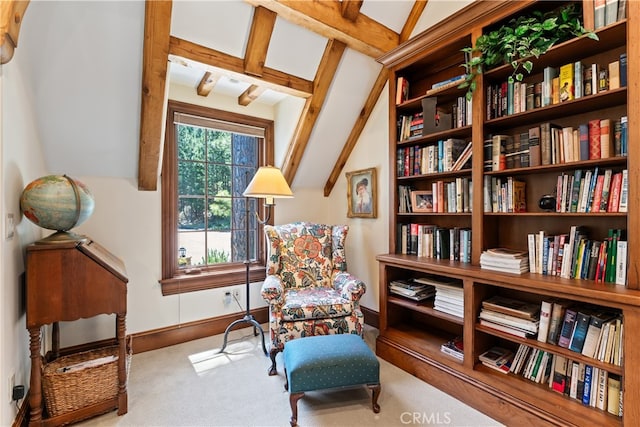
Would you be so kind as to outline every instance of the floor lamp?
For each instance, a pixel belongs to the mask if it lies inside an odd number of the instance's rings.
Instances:
[[[249,214],[249,197],[256,198],[265,199],[266,217],[261,221],[258,212],[254,212],[259,223],[263,224],[269,221],[272,207],[275,205],[274,198],[292,198],[293,194],[290,188],[281,172],[278,168],[271,166],[264,166],[259,168],[243,193],[245,197],[245,258],[246,278],[245,282],[246,290],[246,311],[243,318],[235,320],[226,328],[222,347],[218,353],[223,353],[227,345],[228,334],[236,325],[244,323],[253,325],[254,329],[254,335],[257,335],[256,328],[260,332],[262,340],[262,347],[266,356],[267,352],[265,343],[264,332],[261,326],[250,312],[250,259]]]

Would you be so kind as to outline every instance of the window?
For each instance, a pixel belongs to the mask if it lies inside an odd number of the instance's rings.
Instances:
[[[260,165],[273,164],[273,121],[172,101],[168,106],[162,173],[162,251],[163,263],[162,292],[166,295],[243,283],[246,279],[245,260],[249,260],[251,282],[264,279],[265,252],[262,227],[253,212],[264,216],[263,208],[256,199],[242,197],[242,193]],[[247,245],[246,218],[249,218],[249,252],[247,257]]]

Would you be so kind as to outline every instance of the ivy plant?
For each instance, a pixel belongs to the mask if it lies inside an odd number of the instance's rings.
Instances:
[[[483,72],[504,64],[511,64],[513,69],[511,74],[508,78],[510,82],[523,81],[524,73],[530,74],[533,68],[532,58],[538,58],[545,53],[554,45],[574,37],[586,34],[594,40],[598,40],[598,36],[594,33],[585,29],[580,20],[582,11],[577,8],[575,3],[569,3],[559,8],[548,12],[534,11],[528,16],[520,16],[512,19],[497,29],[488,32],[477,38],[475,47],[468,47],[461,49],[465,54],[466,62],[462,64],[466,72],[466,80],[458,87],[467,89],[466,98],[470,99],[477,85],[476,80]]]

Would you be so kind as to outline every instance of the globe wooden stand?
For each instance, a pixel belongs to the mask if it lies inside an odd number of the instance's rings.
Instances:
[[[87,243],[90,239],[83,235],[76,234],[71,232],[58,230],[54,233],[33,243],[38,244],[57,244],[74,242],[83,243]]]

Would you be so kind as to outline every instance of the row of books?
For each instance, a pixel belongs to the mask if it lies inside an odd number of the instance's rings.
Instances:
[[[583,15],[584,27],[589,30],[596,30],[605,26],[609,25],[626,18],[626,6],[627,0],[593,0],[589,1],[583,2]]]
[[[438,105],[434,105],[437,101],[435,97],[431,98],[424,98],[422,101],[422,111],[411,114],[402,114],[397,117],[397,133],[399,141],[408,141],[419,138],[434,133],[454,128],[459,128],[471,125],[472,112],[470,100],[467,100],[465,96],[456,97],[456,102],[445,107]]]
[[[626,231],[621,229],[609,229],[607,237],[601,241],[588,238],[586,227],[574,225],[570,227],[570,232],[553,235],[548,235],[543,231],[528,234],[528,245],[529,267],[531,273],[564,277],[568,278],[594,280],[598,282],[614,283],[620,285],[626,285],[627,255]]]
[[[492,248],[485,251],[483,251],[480,257],[480,265],[482,269],[490,270],[508,273],[521,274],[529,271],[529,261],[526,252],[513,251],[503,248]]]
[[[403,213],[436,212],[434,213],[468,213],[472,212],[472,206],[473,188],[471,179],[468,177],[458,177],[453,180],[447,182],[439,180],[432,183],[432,190],[418,191],[413,190],[411,186],[403,185],[398,185],[398,212]],[[419,201],[416,195],[420,195]]]
[[[521,82],[510,80],[486,86],[486,119],[489,120],[556,104],[622,87],[627,87],[627,60],[626,53],[621,53],[618,59],[606,64],[591,63],[586,65],[581,61],[571,62],[558,67],[544,67],[542,74],[542,81],[534,82]]]
[[[423,132],[424,122],[423,112],[419,112],[411,115],[400,115],[398,118],[398,137],[400,141],[421,137],[423,136]]]
[[[621,366],[623,358],[623,340],[624,326],[622,317],[620,313],[598,307],[582,304],[577,304],[560,299],[542,301],[540,307],[540,326],[537,337],[538,341],[553,344],[601,361]]]
[[[597,408],[618,416],[622,416],[622,393],[620,376],[582,362],[574,361],[564,356],[539,349],[521,343],[515,353],[510,350],[496,345],[479,356],[482,364],[506,374],[511,373],[540,384],[545,384],[554,391],[580,401],[585,405]]]
[[[424,224],[411,223],[399,225],[398,247],[401,254],[414,255],[421,257],[437,259],[447,259],[452,261],[471,262],[471,229],[455,227],[451,228],[447,228]]]
[[[394,294],[416,301],[422,301],[431,298],[435,296],[435,287],[432,285],[418,282],[412,279],[398,279],[396,280],[392,280],[389,284],[389,291]]]
[[[563,173],[557,177],[556,192],[556,202],[555,211],[560,213],[571,212],[587,213],[592,212],[628,212],[628,169],[615,172],[611,169],[607,169],[601,174],[597,166],[594,170],[576,169],[573,174]]]
[[[618,119],[593,119],[576,127],[568,126],[562,127],[551,122],[545,122],[530,128],[526,131],[512,135],[493,135],[484,142],[484,158],[485,170],[497,171],[532,166],[548,165],[569,163],[579,161],[601,159],[628,155],[628,116],[623,116]]]
[[[419,146],[401,147],[396,150],[396,175],[400,177],[461,170],[466,166],[469,167],[472,149],[472,142],[461,139],[453,138],[449,138],[445,140],[439,140],[436,144],[425,146]]]
[[[485,175],[483,187],[484,207],[484,212],[527,212],[526,193],[526,182],[513,177],[498,177]]]
[[[428,96],[434,95],[444,90],[446,90],[452,87],[456,87],[465,81],[466,75],[462,74],[463,75],[458,75],[433,84],[429,90],[424,93]],[[403,76],[398,76],[396,84],[396,105],[399,105],[409,100],[410,94],[409,80]]]

